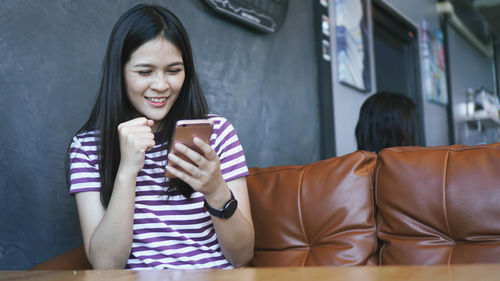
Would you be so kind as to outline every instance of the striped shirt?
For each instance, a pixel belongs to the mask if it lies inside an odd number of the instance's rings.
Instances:
[[[165,167],[167,163],[168,143],[156,144],[150,151],[146,152],[144,166],[137,176],[132,249],[126,268],[137,269],[193,269],[216,268],[228,269],[233,267],[222,254],[214,227],[209,213],[203,212],[203,195],[199,192],[194,192],[189,200],[181,195],[166,195],[165,191],[169,184],[169,180],[165,176]],[[70,177],[71,183],[70,190],[71,194],[88,191],[99,191],[100,185],[97,149],[98,135],[95,131],[77,134],[73,139],[70,150]],[[233,127],[226,118],[210,114],[208,118],[214,121],[214,128],[210,140],[210,144],[219,157],[222,176],[226,182],[249,175],[243,150]]]

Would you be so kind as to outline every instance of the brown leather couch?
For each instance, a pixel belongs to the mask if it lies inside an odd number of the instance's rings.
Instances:
[[[480,146],[402,147],[386,149],[377,154],[361,151],[305,165],[284,166],[263,168],[251,168],[248,183],[250,200],[256,235],[255,254],[249,266],[308,266],[331,265],[421,265],[471,263],[500,263],[500,143]],[[83,269],[68,266],[68,258],[62,255],[32,269],[54,269],[59,260],[60,269]],[[82,248],[77,248],[71,252],[72,263],[88,267]]]
[[[290,166],[263,168],[252,168],[248,183],[256,234],[255,255],[250,266],[277,266],[354,265],[370,264],[387,265],[423,265],[473,263],[500,263],[500,143],[481,146],[402,147],[386,149],[376,155],[360,151],[303,166]]]

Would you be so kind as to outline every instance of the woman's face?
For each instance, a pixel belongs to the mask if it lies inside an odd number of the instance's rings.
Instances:
[[[155,127],[152,129],[158,129],[159,121],[165,117],[172,107],[179,95],[185,79],[185,73],[181,51],[169,41],[162,37],[158,37],[147,42],[141,46],[131,55],[130,60],[126,63],[124,71],[127,95],[138,116],[142,116],[155,121]]]

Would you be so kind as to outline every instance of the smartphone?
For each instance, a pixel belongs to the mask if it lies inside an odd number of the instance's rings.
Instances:
[[[208,144],[210,143],[210,137],[212,133],[213,127],[213,121],[204,119],[195,119],[191,120],[180,120],[176,122],[172,146],[172,152],[182,159],[195,165],[192,161],[183,154],[179,152],[175,149],[175,143],[181,143],[185,145],[191,149],[201,154],[203,154],[199,148],[193,143],[193,138],[197,137]],[[166,177],[175,178],[175,176],[167,171],[166,172]],[[172,163],[171,166],[182,171],[183,169]]]

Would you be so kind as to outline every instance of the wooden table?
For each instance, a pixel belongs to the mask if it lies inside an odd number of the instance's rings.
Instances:
[[[274,281],[317,280],[346,281],[390,281],[394,280],[403,281],[471,281],[500,280],[500,265],[462,265],[458,266],[388,266],[378,267],[374,266],[352,267],[300,267],[278,268],[250,268],[230,270],[197,270],[191,271],[169,270],[140,271],[124,270],[98,270],[76,271],[0,271],[0,280],[38,280],[42,281],[65,280],[104,280],[108,281],[119,280],[137,280],[141,281],[152,280],[166,280],[173,281],[177,280],[188,281],[192,280],[201,281],[207,280],[222,281],[251,281],[255,280]]]

